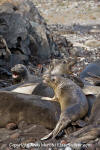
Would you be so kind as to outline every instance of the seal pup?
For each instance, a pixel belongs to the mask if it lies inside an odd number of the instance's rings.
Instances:
[[[12,68],[11,69],[13,81],[14,84],[21,83],[22,82],[23,83],[27,82],[39,80],[37,79],[39,78],[34,75],[31,75],[29,71],[25,65],[21,64],[18,64],[16,65]]]
[[[40,77],[34,76],[36,75],[31,75],[29,71],[26,67],[26,66],[22,64],[18,64],[16,65],[11,69],[13,81],[14,85],[4,88],[0,89],[0,91],[10,91],[20,93],[27,94],[31,94],[47,97],[51,97],[51,99],[54,95],[54,93],[52,89],[53,88],[48,87],[47,85],[42,82],[42,78]],[[48,98],[48,100],[52,100],[50,99]]]
[[[56,126],[52,132],[48,135],[41,139],[41,140],[45,140],[51,138],[49,137],[55,138],[63,129],[67,128],[70,123],[78,120],[82,118],[87,114],[88,110],[88,103],[86,98],[80,87],[77,85],[72,81],[71,80],[60,76],[46,75],[44,78],[44,82],[48,84],[49,86],[53,88],[55,95],[55,97],[60,104],[61,109],[61,113],[60,118]]]

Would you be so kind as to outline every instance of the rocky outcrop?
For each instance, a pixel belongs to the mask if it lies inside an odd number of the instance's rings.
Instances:
[[[1,5],[0,6],[0,35],[2,35],[5,39],[7,43],[8,47],[11,51],[12,54],[16,54],[16,51],[20,51],[21,55],[25,57],[34,57],[36,56],[42,59],[46,59],[50,57],[51,53],[52,53],[54,48],[54,44],[50,34],[50,32],[47,28],[46,24],[44,20],[40,15],[38,11],[31,0],[13,0],[9,1],[7,0],[3,2],[1,1],[0,0]]]

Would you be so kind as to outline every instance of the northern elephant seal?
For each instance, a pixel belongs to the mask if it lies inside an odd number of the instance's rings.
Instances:
[[[96,60],[98,61],[95,61],[89,64],[88,65],[80,74],[80,78],[83,79],[88,78],[86,77],[91,77],[91,74],[98,76],[100,76],[100,60]]]
[[[72,67],[77,63],[77,59],[75,58],[73,59],[69,58],[68,60],[62,59],[59,60],[57,59],[52,60],[49,67],[49,72],[53,75],[59,75],[68,74],[72,74]]]
[[[60,107],[58,103],[56,102],[47,101],[46,98],[45,98],[38,96],[34,95],[30,95],[14,93],[6,91],[2,91],[1,93],[0,91],[0,127],[4,127],[9,123],[13,123],[11,122],[18,124],[21,122],[19,121],[24,121],[28,123],[29,124],[38,124],[42,125],[47,128],[53,129],[57,122],[59,117],[60,111]]]
[[[32,81],[36,82],[36,80],[39,80],[38,77],[34,76],[36,75],[31,75],[29,71],[25,65],[21,64],[19,64],[15,65],[12,69],[11,67],[12,76],[14,84],[20,83],[23,82],[21,83],[31,82],[29,81],[34,82]]]
[[[57,75],[64,76],[66,79],[66,77],[72,80],[81,87],[84,87],[84,84],[80,78],[71,74],[73,74],[72,68],[77,62],[77,58],[75,57],[74,59],[70,58],[68,60],[62,59],[60,60],[56,59],[52,60],[49,66],[49,69],[43,74],[45,75],[46,74]]]
[[[54,95],[54,93],[52,89],[42,82],[42,78],[38,77],[34,75],[31,75],[29,71],[25,65],[21,64],[18,64],[16,65],[11,69],[13,81],[14,83],[14,85],[4,88],[0,89],[0,91],[10,91],[20,93],[27,94],[31,94],[49,97],[53,97]]]
[[[88,103],[86,98],[80,87],[74,83],[74,82],[69,79],[59,76],[51,76],[49,75],[44,77],[44,82],[46,82],[49,86],[53,88],[55,93],[55,97],[60,104],[61,108],[61,113],[60,118],[54,130],[48,135],[41,139],[41,140],[45,140],[51,137],[54,138],[58,135],[60,131],[66,128],[72,122],[76,121],[80,119],[86,115],[88,111]]]

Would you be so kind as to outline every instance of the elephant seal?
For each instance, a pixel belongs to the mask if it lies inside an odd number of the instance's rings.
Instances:
[[[87,126],[76,132],[70,135],[67,139],[68,140],[70,141],[68,142],[81,142],[86,143],[90,141],[90,140],[94,140],[99,137],[100,137],[100,94],[95,101],[92,108],[91,113],[91,114],[88,121]]]
[[[18,64],[16,65],[11,69],[13,81],[14,85],[4,88],[0,89],[0,91],[10,91],[20,93],[27,94],[31,94],[47,97],[51,97],[51,99],[54,95],[54,93],[52,89],[53,88],[48,87],[47,85],[42,82],[42,78],[38,77],[34,75],[31,75],[27,68],[22,64]]]
[[[11,69],[13,81],[14,84],[21,83],[22,82],[23,83],[27,82],[39,80],[37,79],[39,78],[34,75],[31,75],[29,71],[28,70],[25,65],[21,64],[18,64],[16,65],[12,68]]]
[[[72,75],[73,73],[72,68],[77,62],[77,58],[75,57],[74,59],[70,58],[68,60],[62,59],[60,60],[56,59],[52,60],[49,66],[49,69],[43,74],[46,75],[44,74],[59,75],[64,76],[66,79],[66,77],[72,80],[81,87],[84,87],[84,83],[83,82],[79,77]]]
[[[87,82],[84,82],[84,78],[83,80],[80,74],[80,77],[73,75],[72,74],[72,68],[77,62],[77,58],[73,58],[75,59],[69,59],[69,61],[67,60],[61,60],[63,59],[59,60],[55,59],[52,61],[48,70],[44,75],[45,76],[47,74],[56,75],[60,75],[66,77],[64,78],[68,78],[70,79],[74,82],[79,86],[83,89],[82,90],[86,96],[89,95],[95,95],[97,97],[100,93],[100,87],[94,86],[96,84],[89,84],[89,82],[85,83]],[[91,76],[91,74],[87,74],[90,76]],[[99,62],[99,61],[100,60],[96,61]],[[91,69],[92,71],[92,68]]]
[[[48,135],[41,139],[41,140],[45,140],[51,137],[54,138],[60,133],[60,131],[66,128],[67,128],[70,123],[78,120],[82,118],[87,114],[88,110],[88,103],[86,98],[80,87],[74,83],[74,82],[69,79],[59,76],[51,76],[49,75],[44,77],[44,82],[48,84],[49,86],[53,88],[55,93],[55,97],[60,104],[61,109],[61,113],[60,118],[54,130]]]
[[[7,91],[0,91],[0,123],[0,127],[4,127],[9,123],[14,123],[18,125],[21,122],[19,121],[24,121],[28,123],[29,124],[37,124],[42,125],[47,128],[52,129],[53,129],[57,122],[60,114],[60,108],[59,103],[55,102],[47,101],[46,98],[45,98],[38,96],[34,95],[30,95],[15,93]]]
[[[56,59],[52,60],[51,64],[50,62],[49,72],[53,75],[59,75],[68,74],[72,74],[72,67],[77,63],[77,59],[75,58],[73,59],[69,58],[68,60],[62,59],[60,60]]]
[[[88,65],[80,74],[80,78],[83,79],[88,78],[86,77],[91,77],[90,73],[91,74],[96,75],[96,76],[100,76],[100,60],[96,60],[98,61],[95,61],[89,64]]]
[[[43,83],[38,81],[39,82],[34,83],[34,82],[21,83],[9,86],[5,88],[1,88],[0,91],[9,91],[18,93],[27,94],[37,95],[45,97],[49,97],[48,100],[52,100],[53,95],[54,97],[54,92],[52,88],[49,87]]]

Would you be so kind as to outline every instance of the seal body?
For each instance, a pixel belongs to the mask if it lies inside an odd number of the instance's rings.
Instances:
[[[80,74],[80,78],[83,79],[85,79],[87,77],[92,77],[88,74],[94,74],[92,75],[100,76],[100,60],[98,60],[94,62],[89,64]]]
[[[0,89],[0,91],[10,91],[20,93],[27,94],[31,94],[47,97],[51,97],[51,99],[54,95],[54,93],[52,89],[53,88],[48,87],[47,85],[42,82],[42,78],[38,77],[34,75],[31,75],[27,68],[22,64],[18,64],[14,66],[11,70],[12,72],[12,76],[14,85],[4,88]]]
[[[42,125],[47,128],[53,129],[57,122],[60,114],[60,107],[58,103],[56,102],[47,101],[47,100],[40,96],[32,95],[28,95],[24,94],[14,93],[6,91],[0,91],[0,127],[4,127],[3,128],[9,123],[14,123],[18,125],[21,121],[24,121],[28,123],[29,124],[37,124]]]
[[[34,80],[33,82],[29,82],[16,84],[5,88],[1,88],[0,91],[9,91],[18,93],[27,94],[37,95],[47,97],[51,98],[48,100],[52,100],[50,99],[54,96],[54,92],[53,89],[49,87],[43,83],[38,81],[38,82],[35,83]]]
[[[16,65],[11,69],[13,81],[14,84],[20,83],[31,82],[29,81],[34,81],[38,80],[38,77],[34,76],[36,75],[31,75],[29,71],[25,65],[21,64],[18,64]]]
[[[100,94],[95,101],[92,108],[91,113],[91,114],[88,121],[87,126],[76,132],[72,134],[68,137],[70,143],[71,142],[84,142],[86,143],[90,141],[90,140],[94,140],[99,137],[100,137]]]
[[[69,79],[64,78],[60,76],[49,76],[51,75],[44,77],[44,80],[47,84],[53,88],[55,93],[55,97],[60,104],[61,108],[61,113],[60,118],[54,130],[48,135],[41,140],[44,140],[50,138],[50,137],[55,138],[61,130],[65,129],[71,122],[76,121],[80,119],[85,116],[88,111],[88,103],[86,98],[80,87],[74,83],[74,82]]]

